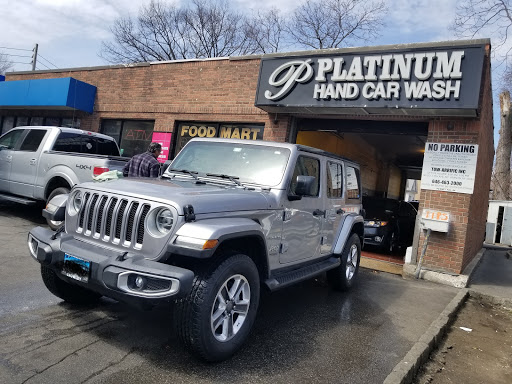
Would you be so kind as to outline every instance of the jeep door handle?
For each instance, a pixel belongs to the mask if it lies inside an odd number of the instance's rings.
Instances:
[[[35,159],[31,159],[30,161],[30,165],[36,165],[37,159],[33,158]]]
[[[317,209],[315,210],[314,210],[312,214],[314,215],[312,216],[325,216],[325,211],[319,210],[321,209]]]
[[[343,214],[346,212],[342,209],[337,209],[336,212],[336,214]]]

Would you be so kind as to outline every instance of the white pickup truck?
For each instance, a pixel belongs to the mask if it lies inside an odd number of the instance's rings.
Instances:
[[[120,157],[119,149],[114,139],[105,135],[71,128],[40,126],[29,126],[14,128],[0,137],[0,198],[24,204],[33,204],[39,201],[47,202],[56,195],[68,193],[75,184],[91,180],[94,176],[110,170],[121,170],[129,159]],[[57,222],[48,221],[49,225],[53,230],[61,224]]]

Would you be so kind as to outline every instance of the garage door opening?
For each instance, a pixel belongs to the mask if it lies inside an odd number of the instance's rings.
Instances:
[[[428,132],[428,122],[404,122],[357,120],[313,119],[302,119],[297,122],[296,143],[322,149],[357,161],[361,167],[361,179],[363,195],[363,207],[366,211],[365,224],[365,246],[363,250],[363,263],[373,268],[401,274],[407,247],[412,245],[417,212],[420,204],[419,200],[420,184],[423,159]]]

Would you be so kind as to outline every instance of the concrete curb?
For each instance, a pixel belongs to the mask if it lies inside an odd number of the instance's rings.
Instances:
[[[420,277],[421,279],[458,288],[464,288],[468,286],[472,274],[477,266],[481,261],[486,249],[482,248],[464,270],[462,274],[451,274],[421,268]],[[414,279],[417,265],[415,264],[404,264],[403,269],[403,277],[405,278]]]
[[[427,330],[415,344],[402,360],[397,364],[393,370],[384,381],[384,384],[407,384],[412,382],[418,370],[428,359],[431,352],[439,343],[453,321],[459,310],[466,300],[469,295],[469,290],[464,288],[456,296],[445,308],[439,316],[430,326]]]

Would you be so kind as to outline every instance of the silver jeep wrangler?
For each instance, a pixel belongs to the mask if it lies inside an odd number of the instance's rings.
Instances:
[[[70,303],[91,303],[104,296],[135,304],[156,304],[162,301],[172,301],[177,334],[187,348],[207,361],[222,361],[236,352],[247,338],[255,320],[262,288],[273,291],[326,272],[328,281],[335,290],[348,290],[353,284],[357,276],[364,233],[359,166],[355,163],[320,150],[299,145],[258,141],[215,139],[194,139],[189,142],[159,179],[123,179],[79,184],[67,195],[56,196],[43,213],[52,220],[65,220],[65,225],[55,232],[41,227],[31,230],[27,239],[30,253],[41,265],[42,280],[52,293]]]

